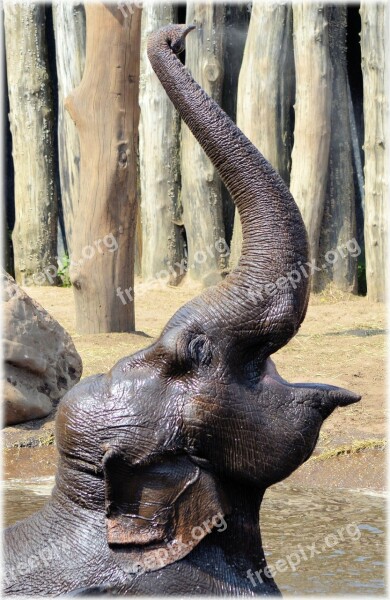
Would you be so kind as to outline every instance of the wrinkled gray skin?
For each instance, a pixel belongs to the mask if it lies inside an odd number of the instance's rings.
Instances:
[[[168,323],[157,342],[145,350],[118,362],[108,374],[90,377],[73,388],[60,402],[56,423],[59,460],[56,483],[50,502],[38,513],[6,530],[5,538],[6,584],[8,593],[55,595],[75,591],[141,594],[274,594],[279,592],[271,578],[253,587],[246,575],[265,566],[259,527],[259,508],[266,487],[287,477],[311,455],[323,421],[335,408],[359,400],[356,394],[331,386],[312,384],[289,384],[279,376],[269,356],[292,339],[304,318],[308,300],[309,280],[304,278],[296,288],[289,284],[271,294],[259,294],[265,284],[274,283],[309,259],[305,228],[295,202],[280,177],[245,136],[193,80],[177,58],[189,28],[179,25],[165,27],[149,37],[148,57],[174,105],[220,173],[237,206],[242,220],[244,242],[240,264],[225,280],[182,307]],[[226,520],[225,532],[210,524],[217,514]],[[49,544],[52,557],[44,562],[39,552]],[[193,538],[193,527],[200,526],[205,532],[203,539]],[[30,560],[27,574],[20,575],[17,566]]]

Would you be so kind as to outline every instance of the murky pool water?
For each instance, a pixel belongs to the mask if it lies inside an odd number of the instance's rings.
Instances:
[[[12,479],[4,481],[2,485],[3,489],[3,522],[5,527],[25,518],[38,511],[47,501],[51,494],[52,489],[54,485],[54,477],[36,477],[28,480]]]
[[[385,593],[385,577],[386,545],[385,535],[386,521],[386,496],[380,492],[344,490],[306,489],[279,484],[267,491],[261,510],[261,528],[268,565],[274,565],[276,572],[274,577],[280,588],[285,594],[361,594],[367,596]]]
[[[281,591],[285,594],[299,595],[306,594],[359,594],[364,596],[385,594],[385,563],[386,545],[385,541],[386,501],[384,493],[365,491],[311,489],[279,484],[267,491],[261,511],[261,528],[268,564]],[[10,524],[26,517],[38,510],[45,504],[54,484],[54,478],[34,478],[28,481],[12,480],[4,482],[4,524]],[[256,572],[251,576],[256,580]]]

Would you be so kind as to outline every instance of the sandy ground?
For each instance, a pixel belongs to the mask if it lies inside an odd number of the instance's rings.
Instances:
[[[384,454],[383,450],[386,433],[385,380],[385,307],[380,304],[371,304],[364,298],[329,293],[312,297],[306,318],[297,336],[284,348],[273,356],[280,374],[290,382],[322,382],[344,387],[362,395],[362,402],[336,411],[324,424],[315,454],[328,456],[328,460],[311,460],[293,476],[300,484],[306,481],[341,487],[370,487],[383,489],[385,483]],[[84,335],[76,334],[73,294],[71,289],[51,287],[25,288],[27,293],[40,303],[72,335],[75,345],[83,360],[83,377],[109,370],[117,360],[152,343],[172,314],[198,291],[195,287],[148,290],[136,303],[136,333]],[[22,477],[24,472],[31,474],[31,469],[42,475],[54,473],[56,457],[53,441],[53,416],[47,419],[5,429],[5,477]],[[38,446],[33,449],[25,446]]]

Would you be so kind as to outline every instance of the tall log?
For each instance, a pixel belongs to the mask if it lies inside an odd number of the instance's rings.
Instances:
[[[34,3],[5,3],[4,8],[4,19],[7,73],[10,109],[10,118],[15,176],[15,223],[12,236],[14,253],[15,277],[18,283],[24,285],[47,285],[54,282],[56,278],[47,278],[48,268],[53,275],[56,265],[57,235],[57,197],[54,176],[54,125],[53,100],[49,75],[47,50],[45,34],[45,6]]]
[[[74,219],[79,199],[80,155],[79,137],[74,123],[64,106],[64,100],[74,88],[78,86],[81,80],[84,68],[85,60],[85,11],[83,6],[66,0],[56,0],[53,4],[53,16],[56,47],[56,59],[58,86],[58,152],[62,205],[66,237],[70,257],[73,251],[72,238]]]
[[[140,90],[140,126],[139,130],[140,142],[141,217],[142,229],[142,276],[144,281],[157,278],[168,282],[172,285],[179,283],[181,276],[180,261],[184,258],[183,240],[180,224],[181,215],[178,208],[178,202],[180,187],[180,118],[165,92],[153,70],[146,54],[147,37],[152,32],[163,26],[177,21],[177,6],[172,4],[153,4],[144,5],[141,29],[142,30]]]
[[[320,231],[323,214],[328,172],[331,122],[332,78],[332,70],[329,53],[328,24],[324,5],[299,2],[293,5],[294,56],[295,60],[296,86],[294,141],[290,182],[290,189],[301,211],[308,233],[311,258],[317,260]]]
[[[338,289],[346,292],[357,293],[357,251],[351,242],[356,239],[355,193],[353,167],[353,150],[350,123],[350,107],[346,55],[346,28],[347,24],[346,5],[339,4],[327,6],[327,15],[329,22],[329,48],[332,67],[332,103],[330,148],[327,186],[319,244],[319,262],[322,270],[315,273],[314,284],[315,291],[321,291],[332,281]]]
[[[239,75],[241,68],[250,19],[251,10],[249,3],[235,4],[228,3],[226,6],[225,18],[224,63],[224,74],[222,96],[222,108],[230,117],[235,123],[237,118],[237,92]],[[225,236],[227,244],[230,245],[233,233],[235,206],[231,198],[224,185],[222,183],[222,195]]]
[[[390,142],[388,138],[389,116],[389,102],[386,92],[385,83],[389,81],[389,70],[388,58],[390,49],[389,32],[390,15],[388,3],[372,3],[362,2],[360,11],[362,24],[361,38],[364,108],[365,200],[365,222],[364,231],[366,264],[367,296],[372,301],[384,301],[386,289],[386,262],[388,254],[388,209],[389,187],[389,165],[390,157],[388,148]]]
[[[361,252],[358,261],[358,293],[367,293],[365,273],[363,269],[365,262],[364,221],[364,153],[363,149],[364,139],[363,90],[363,80],[361,60],[361,46],[360,39],[361,27],[360,4],[347,4],[347,54],[349,110],[351,135],[352,139],[355,198],[356,236]]]
[[[3,126],[5,131],[3,171],[0,169],[2,176],[3,174],[5,203],[3,205],[3,222],[2,231],[4,243],[3,245],[4,253],[3,263],[6,272],[14,278],[14,262],[12,238],[12,232],[14,227],[15,215],[14,190],[14,168],[12,154],[12,137],[10,127],[9,115],[10,113],[7,74],[5,69],[4,80],[5,85],[4,98]]]
[[[140,202],[138,202],[137,209],[137,219],[135,237],[135,246],[134,269],[134,276],[138,277],[142,277],[142,228],[141,217]],[[138,155],[137,170],[137,196],[140,200],[141,196],[141,189],[140,172],[139,157]]]
[[[85,68],[81,83],[66,99],[65,105],[76,125],[80,138],[80,195],[72,237],[73,251],[70,275],[75,297],[77,330],[83,333],[134,331],[134,303],[132,299],[134,272],[134,243],[137,215],[137,148],[139,115],[138,98],[139,82],[141,10],[131,4],[126,12],[116,4],[86,3],[87,38]]]
[[[238,86],[237,115],[237,125],[269,161],[288,184],[292,144],[292,128],[291,117],[294,98],[294,69],[292,39],[292,6],[285,4],[270,4],[258,1],[253,3],[252,12]],[[236,210],[234,231],[231,246],[230,267],[235,267],[241,254],[242,236],[240,220]]]
[[[181,164],[182,184],[181,199],[183,210],[183,220],[186,232],[188,245],[188,274],[192,279],[200,281],[205,285],[213,284],[221,279],[221,275],[226,266],[226,252],[219,252],[218,240],[225,238],[221,192],[221,182],[217,171],[194,138],[187,126],[182,123]],[[186,65],[199,85],[217,102],[221,104],[223,73],[224,5],[208,3],[201,4],[190,2],[187,5],[187,23],[196,23],[197,29],[186,39]]]

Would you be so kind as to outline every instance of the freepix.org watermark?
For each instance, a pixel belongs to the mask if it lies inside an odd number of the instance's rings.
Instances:
[[[261,302],[267,297],[272,297],[280,291],[290,287],[295,290],[302,281],[309,278],[314,273],[326,270],[337,262],[351,256],[355,258],[361,254],[361,249],[356,239],[352,238],[334,250],[330,250],[325,254],[323,263],[319,267],[314,259],[305,263],[298,261],[296,268],[279,277],[276,281],[258,285],[255,289],[248,290],[247,295],[248,299],[254,303]],[[162,270],[135,290],[131,287],[123,290],[120,286],[116,290],[116,294],[123,304],[134,302],[134,292],[139,298],[152,289],[165,286],[171,277],[175,279],[188,271],[187,256],[179,262],[172,264],[168,263],[167,268]],[[208,255],[213,256],[217,253],[223,258],[230,256],[230,249],[225,239],[219,238],[214,244],[210,244],[205,250],[199,250],[194,253],[194,263],[201,264],[206,262]]]
[[[188,259],[186,255],[181,261],[173,264],[168,263],[166,268],[157,273],[151,278],[141,285],[135,291],[132,287],[122,290],[121,286],[116,289],[116,294],[123,304],[134,301],[134,291],[138,298],[145,294],[152,289],[157,287],[164,288],[171,278],[175,279],[184,275],[188,270]],[[227,258],[230,253],[229,247],[225,239],[219,238],[215,243],[208,246],[203,250],[197,250],[193,255],[194,264],[204,264],[207,260],[209,256],[212,257],[218,256],[222,258]]]
[[[343,527],[339,528],[336,532],[327,534],[322,543],[316,542],[305,545],[299,544],[294,552],[291,553],[264,568],[254,572],[248,568],[247,576],[254,588],[258,583],[263,584],[267,579],[273,579],[277,573],[284,573],[290,570],[294,573],[303,561],[308,561],[337,546],[342,542],[351,541],[355,542],[359,540],[361,536],[361,531],[356,523],[351,523]]]
[[[316,263],[316,259],[302,263],[302,261],[298,261],[295,269],[293,269],[277,279],[275,282],[271,282],[256,286],[256,289],[249,290],[247,296],[254,303],[263,301],[267,297],[272,297],[280,291],[290,288],[297,289],[298,285],[305,279],[307,279],[316,272],[320,272],[326,270],[337,262],[346,258],[350,255],[354,258],[358,257],[361,253],[361,249],[356,239],[354,238],[339,246],[334,250],[330,250],[325,254],[323,263],[319,267]]]
[[[55,284],[59,272],[67,271],[71,267],[76,267],[81,265],[86,260],[90,260],[97,254],[103,255],[107,250],[110,252],[114,252],[119,248],[118,243],[113,233],[110,233],[95,241],[91,245],[87,245],[82,248],[81,254],[81,258],[77,260],[72,257],[69,258],[69,265],[64,264],[58,256],[57,258],[57,265],[50,264],[41,271],[30,276],[24,276],[22,285],[27,287],[31,285],[42,285],[46,283],[46,281],[51,285]],[[123,229],[119,228],[119,233],[122,233]]]
[[[126,18],[126,19],[130,16],[134,14],[135,9],[142,9],[143,7],[143,2],[118,2],[117,5],[118,8],[121,12],[124,18]]]
[[[28,577],[29,574],[38,568],[48,568],[51,561],[56,560],[61,560],[64,554],[71,556],[72,548],[67,539],[67,538],[54,539],[49,538],[45,544],[24,560],[18,562],[8,569],[3,574],[3,587],[7,587],[11,586],[13,582],[21,577]]]
[[[182,557],[184,553],[187,553],[207,535],[214,529],[219,533],[224,532],[227,528],[227,524],[222,513],[220,512],[206,520],[200,525],[192,527],[191,532],[191,538],[185,543],[181,535],[161,548],[157,548],[142,558],[142,562],[133,563],[133,570],[138,573],[142,573],[151,568],[160,567],[164,567],[167,563]]]

